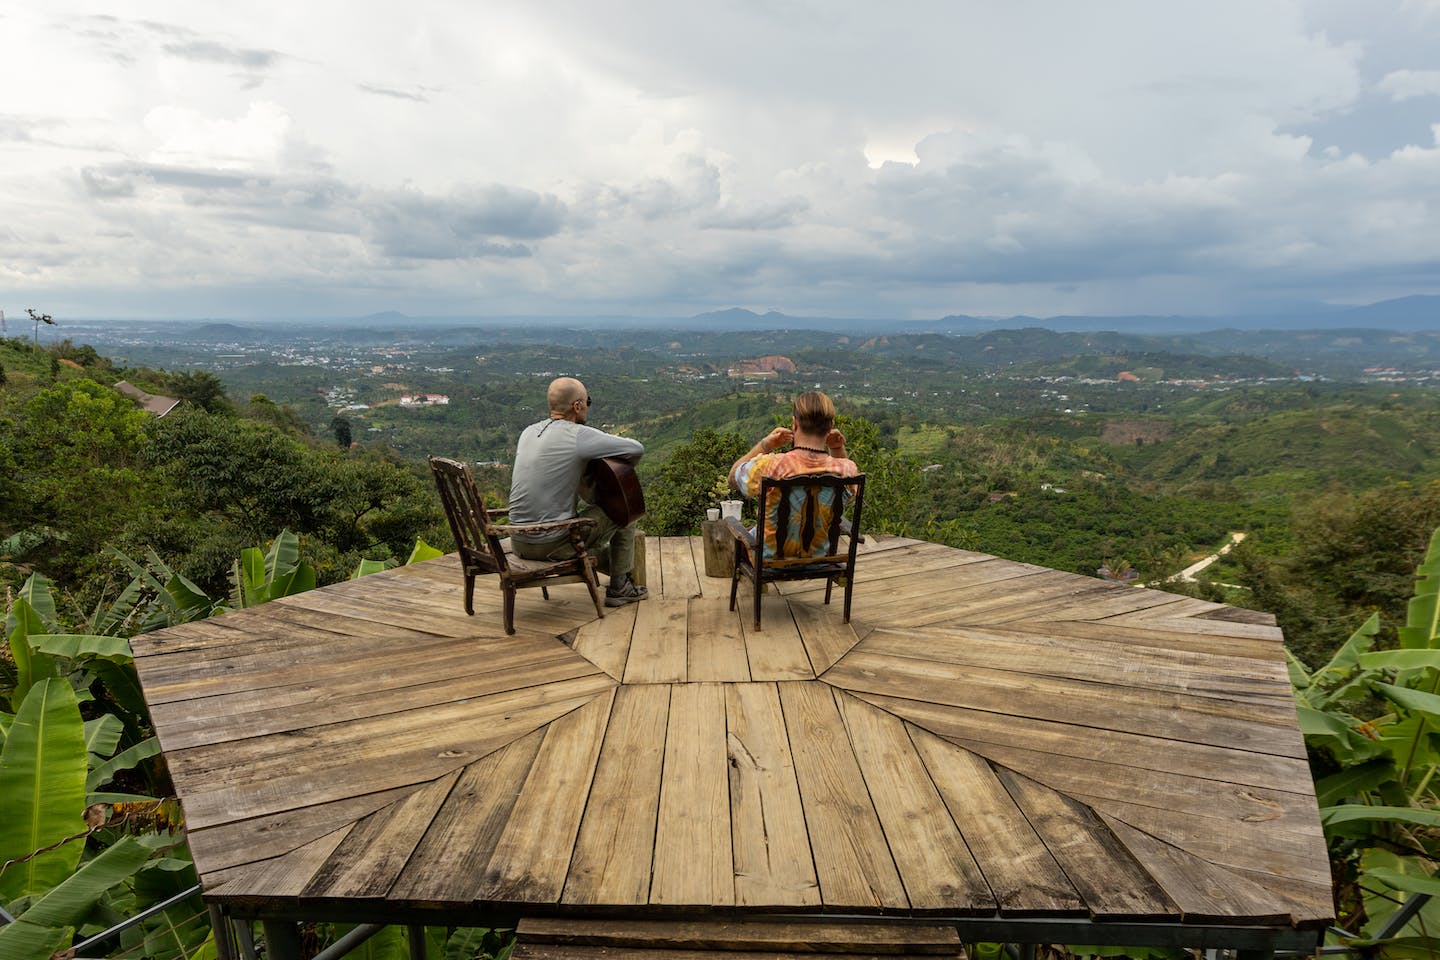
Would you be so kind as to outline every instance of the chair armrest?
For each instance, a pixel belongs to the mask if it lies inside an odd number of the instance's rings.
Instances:
[[[583,532],[596,525],[598,521],[590,517],[576,517],[565,520],[542,523],[518,524],[493,524],[491,529],[501,536],[512,536],[517,533],[524,534],[538,534],[574,530],[578,532]]]
[[[487,517],[492,518],[508,515],[510,511],[508,507],[486,509],[486,513]]]
[[[754,534],[744,526],[740,520],[732,517],[723,519],[724,528],[732,537],[749,547],[755,547]]]

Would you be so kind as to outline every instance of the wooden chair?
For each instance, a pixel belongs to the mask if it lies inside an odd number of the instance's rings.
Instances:
[[[429,462],[459,552],[465,579],[465,612],[472,616],[475,578],[479,575],[498,574],[504,598],[504,626],[507,634],[514,634],[514,610],[516,589],[539,586],[545,599],[549,598],[547,585],[577,582],[586,583],[599,616],[604,617],[604,608],[599,591],[594,559],[588,555],[585,545],[586,532],[597,522],[590,518],[576,518],[551,523],[531,524],[496,524],[492,519],[508,514],[508,508],[486,510],[468,465],[454,460],[431,456]],[[565,529],[575,550],[576,556],[556,561],[529,561],[504,549],[501,538],[516,533],[540,533]]]
[[[724,521],[735,542],[735,568],[731,579],[730,610],[735,609],[739,579],[748,578],[754,589],[754,624],[757,631],[761,626],[761,599],[764,583],[781,580],[826,579],[825,604],[829,604],[834,583],[844,580],[844,621],[849,623],[857,548],[863,540],[860,530],[865,480],[864,473],[854,477],[820,474],[781,479],[762,478],[757,523],[753,534],[733,517]],[[762,547],[766,539],[768,512],[765,507],[774,495],[779,497],[775,521],[778,543],[824,545],[824,553],[765,558]],[[831,505],[828,528],[819,529],[820,506]],[[848,550],[841,554],[839,541],[843,533],[848,539]],[[851,520],[846,520],[842,506],[848,497]]]

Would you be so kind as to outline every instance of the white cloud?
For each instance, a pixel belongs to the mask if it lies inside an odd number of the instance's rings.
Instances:
[[[1396,101],[1402,101],[1417,97],[1440,95],[1440,70],[1422,70],[1402,69],[1389,72],[1376,85],[1378,90]]]
[[[19,74],[49,81],[0,87],[0,192],[8,227],[0,239],[0,281],[32,299],[62,298],[100,314],[117,291],[149,289],[154,311],[215,298],[208,312],[246,315],[248,303],[369,303],[362,312],[423,302],[438,310],[686,312],[748,301],[800,313],[891,314],[1098,309],[1187,312],[1197,305],[1242,305],[1275,290],[1354,299],[1354,289],[1434,293],[1440,248],[1434,121],[1403,129],[1396,147],[1362,157],[1308,131],[1339,116],[1364,125],[1381,106],[1440,92],[1440,16],[1406,0],[1369,4],[1364,18],[1332,0],[1070,3],[1062,0],[851,2],[724,0],[708,7],[702,27],[687,6],[648,0],[618,6],[567,0],[468,4],[261,0],[234,8],[156,0],[108,2],[101,17],[81,0],[59,0],[53,9],[8,18],[0,52]],[[1409,275],[1403,291],[1380,277]]]

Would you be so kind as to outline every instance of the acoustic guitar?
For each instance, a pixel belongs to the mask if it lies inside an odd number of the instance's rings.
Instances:
[[[619,458],[597,458],[590,461],[586,470],[586,476],[592,497],[586,498],[598,505],[612,522],[622,527],[627,526],[644,515],[646,508],[642,489],[632,463]]]

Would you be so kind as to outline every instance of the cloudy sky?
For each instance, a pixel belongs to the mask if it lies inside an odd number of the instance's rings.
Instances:
[[[32,305],[60,317],[337,316],[396,309],[413,314],[686,314],[733,306],[845,317],[1247,311],[1306,301],[1357,303],[1440,290],[1440,0],[891,0],[483,0],[256,0],[224,4],[202,0],[21,0],[0,10],[0,307],[13,317]]]

